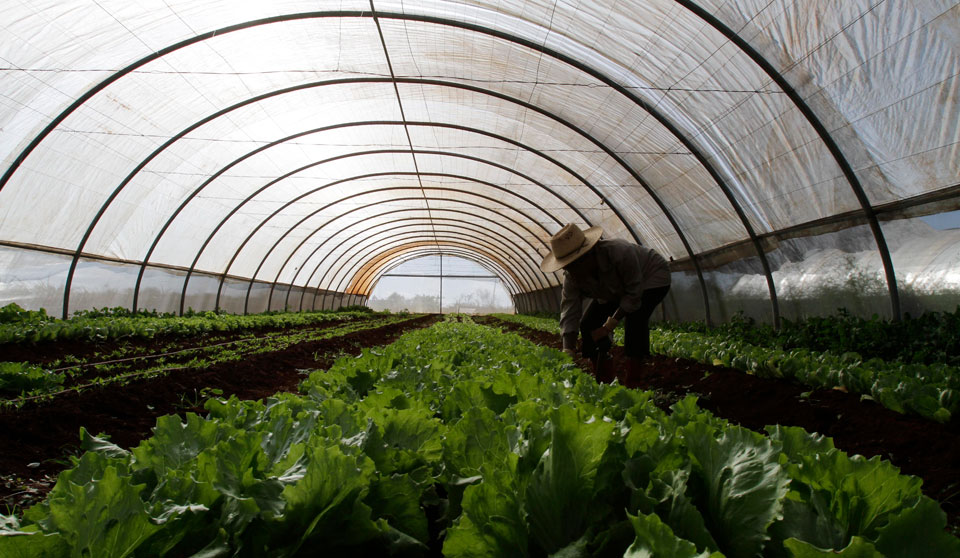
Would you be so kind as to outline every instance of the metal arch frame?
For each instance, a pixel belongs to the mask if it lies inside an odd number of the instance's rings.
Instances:
[[[403,153],[424,154],[462,158],[486,165],[492,166],[525,179],[531,184],[551,193],[586,223],[590,226],[591,222],[580,209],[575,207],[564,198],[555,193],[542,183],[525,174],[500,164],[488,161],[468,155],[429,150],[418,150],[383,150],[384,153]],[[500,187],[482,180],[469,178],[470,182],[477,182],[508,193],[529,203],[559,225],[564,225],[552,213],[546,210],[537,203],[504,187]],[[464,175],[452,175],[445,173],[424,173],[417,171],[417,176],[443,176],[455,178],[464,178]],[[277,277],[273,283],[277,283],[284,269],[299,248],[290,253],[287,259],[278,271]],[[304,265],[298,266],[298,271],[290,282],[294,283]],[[394,174],[402,176],[410,173],[399,172]]]
[[[882,262],[890,296],[894,321],[901,321],[901,307],[898,286],[891,255],[875,210],[847,158],[826,127],[813,110],[780,72],[749,43],[716,17],[691,0],[674,0],[679,4],[701,18],[735,45],[767,74],[789,98],[816,132],[833,157],[847,181],[861,206],[873,234]]]
[[[101,90],[142,65],[176,50],[215,36],[260,25],[300,19],[330,17],[375,17],[371,12],[314,12],[272,17],[227,27],[193,37],[160,50],[137,61],[110,76],[75,101],[34,138],[18,157],[0,180],[0,190],[6,184],[10,177],[39,143],[71,113]],[[380,18],[419,21],[457,27],[497,37],[561,60],[609,85],[632,100],[660,121],[665,122],[665,118],[647,104],[590,67],[551,49],[512,35],[480,26],[440,18],[381,12],[376,15]],[[618,157],[613,158],[624,167],[647,192],[663,212],[677,233],[698,273],[708,321],[709,317],[709,306],[707,290],[699,263],[682,230],[666,207],[648,184],[640,178],[637,172]],[[92,222],[75,254],[64,290],[64,317],[68,314],[70,289],[77,262],[84,246],[97,222],[125,184],[129,177],[108,199]],[[615,206],[608,204],[637,242],[641,242],[632,226],[619,213]],[[157,154],[180,136],[175,136],[146,159],[131,175],[136,173]],[[612,151],[577,128],[572,127],[611,155]],[[712,170],[707,161],[692,150],[699,160],[708,170]],[[557,119],[552,113],[531,105],[534,110]],[[194,128],[216,117],[216,113],[196,123]],[[669,128],[681,142],[685,143],[684,138]],[[477,88],[488,95],[494,92]],[[391,79],[391,83],[396,84],[399,80]],[[766,261],[761,250],[760,257]]]
[[[681,135],[674,125],[645,102],[597,71],[561,53],[518,37],[477,25],[429,16],[380,12],[376,14],[363,11],[337,11],[333,12],[312,12],[271,17],[230,26],[187,39],[146,56],[110,76],[80,97],[45,127],[18,156],[0,180],[0,190],[37,145],[73,111],[116,80],[146,63],[182,48],[214,36],[266,24],[299,19],[330,17],[365,17],[419,21],[456,27],[497,37],[535,50],[572,65],[606,83],[632,100],[653,116],[690,149],[692,153],[717,182],[735,208],[739,207],[728,188],[710,164],[688,139]],[[767,273],[768,285],[771,289],[771,302],[774,307],[775,322],[779,322],[779,313],[768,262],[749,222],[744,222]],[[733,34],[730,30],[693,3],[676,0],[722,33],[724,29]],[[82,251],[82,245],[75,256],[68,282],[72,277],[77,259]],[[697,259],[687,247],[699,275],[701,273]],[[68,311],[68,298],[69,288],[65,287],[65,297],[64,312]],[[807,118],[812,122],[819,122],[811,111]],[[742,49],[745,44],[741,40],[733,43]],[[834,155],[845,161],[838,148]],[[868,215],[873,211],[865,208]],[[741,207],[737,213],[743,215]],[[892,266],[887,271],[892,272]]]
[[[254,282],[266,260],[285,237],[307,220],[325,209],[342,202],[363,195],[385,191],[412,189],[408,185],[399,187],[388,187],[359,192],[349,196],[335,200],[312,212],[304,217],[279,237],[263,258],[251,278]],[[335,183],[344,182],[378,176],[404,176],[408,175],[437,176],[446,176],[483,184],[504,191],[509,191],[490,183],[481,181],[470,177],[440,173],[435,173],[385,172],[387,173],[373,173],[341,180]],[[227,275],[234,262],[247,243],[258,230],[281,211],[300,199],[312,194],[319,189],[315,189],[299,196],[283,205],[257,226],[240,245],[225,269],[223,276]],[[419,187],[419,190],[435,190],[455,192],[482,198],[508,208],[524,216],[532,223],[540,224],[524,212],[511,207],[500,201],[481,194],[453,188]],[[449,200],[445,198],[431,198],[421,197],[416,199],[437,200],[474,205],[495,213],[499,213],[489,207],[458,200]],[[291,253],[295,253],[311,237],[324,227],[320,227],[304,238],[301,242]],[[518,226],[524,228],[535,238],[540,238],[537,234],[513,219],[509,219]],[[332,218],[324,226],[338,219],[359,209],[359,207]],[[535,207],[546,215],[552,216],[534,204]],[[407,200],[410,198],[396,198],[390,201]],[[518,198],[528,201],[523,197],[514,193]],[[329,187],[332,183],[323,187]]]
[[[432,173],[416,172],[417,176],[436,176],[448,178],[465,179],[473,183],[482,184],[491,188],[505,192],[530,204],[558,225],[563,226],[562,222],[554,216],[551,212],[547,211],[537,203],[530,200],[523,196],[504,187],[499,186],[487,181],[461,175],[455,175],[448,173]],[[302,242],[288,255],[286,260],[277,272],[277,275],[273,282],[275,284],[280,280],[280,276],[287,265],[293,257],[299,250],[302,245]],[[297,267],[302,270],[307,261],[304,259],[304,263]],[[409,173],[392,173],[400,176],[409,175]],[[299,270],[290,282],[295,283]],[[525,215],[522,211],[514,210],[521,214]],[[421,190],[428,189],[421,185]],[[536,253],[537,249],[532,246],[531,247]],[[515,173],[519,176],[523,176],[521,173]],[[308,258],[312,257],[313,253],[306,257]],[[579,211],[575,212],[580,215]]]
[[[84,235],[68,273],[67,283],[64,293],[64,315],[68,313],[70,287],[77,262],[84,246],[100,218],[119,193],[132,179],[141,170],[154,158],[171,145],[190,132],[208,122],[239,108],[274,96],[321,86],[351,83],[407,83],[433,85],[463,89],[498,98],[507,102],[516,104],[545,116],[572,130],[598,147],[629,173],[648,193],[674,227],[675,231],[683,243],[701,278],[701,287],[704,298],[705,310],[709,317],[709,307],[705,284],[702,279],[698,260],[689,245],[684,234],[671,214],[656,194],[636,171],[604,144],[577,126],[546,110],[526,102],[493,91],[457,83],[434,80],[410,79],[356,78],[307,83],[274,91],[250,98],[220,110],[192,124],[168,140],[160,146],[137,166],[114,191],[101,208]],[[594,190],[607,205],[639,244],[640,239],[630,224],[623,216],[615,204]]]
[[[468,221],[464,219],[454,219],[446,217],[438,217],[434,220],[441,221],[452,221],[465,223],[478,228],[482,228],[488,231],[492,235],[500,237],[506,243],[513,244],[518,254],[522,254],[522,250],[516,243],[492,229],[488,229],[482,225]],[[326,253],[317,264],[304,283],[304,288],[308,287],[312,281],[314,276],[326,260],[334,252],[331,250]],[[484,219],[502,228],[506,231],[513,234],[519,239],[525,241],[530,248],[536,251],[536,247],[527,239],[510,229],[506,227],[501,223]],[[416,211],[423,211],[418,209],[397,209],[367,217],[374,218],[389,214],[402,213]],[[461,210],[449,208],[437,208],[437,212],[461,214],[477,217],[474,214]],[[311,255],[306,258],[301,268],[305,267],[307,263],[320,248],[327,242],[335,236],[346,229],[345,227],[333,235],[318,246]],[[419,216],[415,217],[397,218],[385,224],[392,224],[404,221],[421,220],[427,218]],[[357,241],[353,246],[356,246],[377,235],[382,234],[383,230],[376,230],[376,232],[372,232],[362,239]],[[326,273],[318,280],[318,285],[323,284]],[[302,311],[303,303],[303,297],[301,297],[300,308]],[[343,256],[341,255],[333,262],[336,263]],[[375,230],[372,228],[367,228],[368,231]],[[331,268],[335,264],[331,264]]]
[[[632,175],[664,211],[668,219],[672,222],[672,217],[649,186],[631,167],[604,144],[572,123],[546,110],[521,100],[489,90],[452,82],[445,82],[440,80],[369,78],[352,78],[306,83],[273,91],[252,97],[210,114],[188,126],[167,140],[137,165],[108,197],[86,230],[74,254],[67,276],[64,292],[63,315],[67,316],[69,312],[69,297],[75,272],[84,247],[92,234],[100,219],[126,185],[157,156],[189,133],[199,127],[239,108],[279,95],[328,85],[354,83],[409,83],[462,89],[498,98],[507,102],[517,104],[547,117],[576,132],[600,148]],[[631,234],[636,242],[641,242],[633,228],[616,207],[608,202],[608,206]],[[677,234],[685,241],[682,231],[677,227]],[[687,252],[696,263],[692,251]]]
[[[675,0],[681,5],[725,36],[760,66],[788,95],[818,133],[840,166],[864,209],[879,249],[886,275],[895,317],[900,315],[899,297],[891,258],[873,208],[843,154],[819,119],[793,89],[783,76],[739,35],[695,3],[687,0]],[[18,155],[0,179],[0,191],[4,187],[30,153],[64,120],[87,101],[114,82],[143,65],[177,50],[216,36],[262,25],[308,18],[339,17],[375,17],[364,11],[332,11],[281,15],[237,24],[198,35],[151,53],[109,76],[79,97],[50,122]],[[433,17],[380,12],[377,16],[381,18],[419,21],[456,27],[495,36],[540,52],[564,61],[611,85],[616,85],[598,72],[564,55],[515,36],[476,25]],[[709,322],[709,306],[705,285],[697,258],[686,245],[700,279]],[[615,87],[623,94],[638,102],[626,89]],[[698,154],[698,158],[707,170],[711,168]],[[64,313],[69,309],[65,300]],[[70,289],[65,287],[65,299]]]
[[[187,284],[199,260],[206,248],[225,223],[244,205],[261,192],[284,179],[306,169],[332,160],[336,160],[353,155],[350,153],[302,166],[272,180],[249,195],[246,199],[231,210],[212,231],[199,249],[187,273],[181,295],[181,314],[186,292]],[[558,195],[554,194],[569,207],[579,214],[578,210],[564,198]],[[309,194],[324,188],[338,184],[343,181],[337,181],[308,192]],[[555,219],[551,213],[541,209],[544,214]],[[177,211],[178,214],[189,200],[186,200]],[[146,267],[146,259],[141,265],[142,270]],[[159,240],[159,236],[155,241],[155,245]],[[176,215],[173,215],[169,224]],[[263,226],[262,222],[257,229]],[[194,194],[199,193],[199,188]],[[295,201],[301,198],[295,198]]]
[[[186,296],[186,291],[190,276],[196,267],[198,261],[201,256],[203,251],[218,231],[222,224],[232,215],[232,211],[231,214],[224,218],[220,225],[210,234],[197,254],[189,269],[184,281],[184,283],[181,294],[181,313]],[[302,195],[297,197],[294,201],[311,194],[324,188],[344,181],[346,180],[341,180],[310,191]],[[225,278],[228,274],[228,270],[221,274],[221,279],[220,288],[218,289],[217,306],[219,306],[219,292],[222,291],[222,285]],[[266,220],[259,224],[257,228],[244,242],[244,245],[256,231],[265,224]],[[536,237],[537,235],[524,227],[520,227],[527,230],[532,236]],[[256,279],[251,278],[251,282]],[[227,266],[232,265],[232,259],[231,263]],[[235,207],[233,211],[237,211]],[[288,202],[288,205],[293,202]],[[342,199],[336,201],[343,201]],[[489,208],[483,208],[489,210]],[[234,260],[236,255],[235,253]],[[241,245],[240,249],[242,249]]]
[[[427,246],[412,248],[396,258],[397,261],[393,261],[381,267],[370,279],[370,293],[373,290],[385,274],[405,263],[417,259],[434,255],[441,257],[445,256],[450,257],[457,257],[471,261],[480,265],[489,271],[494,272],[490,268],[491,264],[484,265],[484,263],[475,259],[476,254],[455,246],[443,245],[440,247],[435,246],[431,247]],[[510,293],[511,299],[514,300],[514,305],[516,308],[516,294]]]
[[[370,241],[370,244],[360,248],[355,249],[359,252],[352,257],[355,258],[359,255],[362,250],[362,256],[359,262],[350,263],[347,261],[340,261],[347,252],[338,257],[331,265],[328,270],[328,274],[336,264],[337,268],[332,277],[341,277],[333,291],[338,291],[341,287],[346,279],[356,272],[357,265],[374,252],[382,250],[389,249],[389,243],[394,242],[399,242],[401,236],[406,239],[408,235],[415,234],[417,231],[407,231],[400,233],[396,233],[397,238],[391,239],[383,239],[371,240],[371,237],[390,232],[415,226],[417,224],[404,224],[381,230],[368,236],[362,242]],[[504,250],[502,246],[497,246],[496,250],[488,249],[492,252],[496,252],[498,256],[505,261],[509,261],[511,256],[518,258],[519,246],[514,245],[515,250]],[[455,235],[459,238],[463,237],[469,243],[471,237],[465,235],[457,234],[453,231],[447,230],[440,230],[437,235]],[[466,232],[471,232],[475,229],[466,229],[467,223],[461,220],[452,220],[455,223],[459,223],[459,226],[463,226]],[[350,281],[351,285],[357,280],[355,276]],[[446,223],[441,223],[445,226],[457,226]],[[478,228],[486,229],[486,227],[479,226]],[[479,243],[479,239],[474,239],[474,241]],[[443,219],[450,222],[452,219]],[[409,218],[418,220],[420,218]],[[355,246],[360,245],[359,241]],[[508,242],[505,238],[503,242]],[[344,266],[348,267],[344,271]],[[326,272],[321,280],[326,276]],[[328,291],[332,289],[324,289]]]
[[[155,238],[142,261],[135,286],[132,312],[137,310],[140,286],[151,256],[173,222],[192,200],[224,173],[245,160],[270,148],[290,140],[325,131],[357,126],[379,126],[383,125],[398,126],[405,125],[400,121],[364,121],[338,124],[309,130],[290,135],[260,147],[237,158],[213,174],[193,191],[170,216]],[[525,151],[536,155],[571,175],[592,192],[604,203],[609,205],[609,200],[581,175],[558,160],[538,150],[510,138],[486,131],[453,124],[407,121],[406,126],[438,127],[478,134],[511,144]],[[303,167],[281,176],[254,192],[230,213],[218,226],[215,232],[241,207],[266,188],[295,173],[317,165],[355,155],[361,152],[353,152],[329,158]],[[549,189],[544,185],[543,187],[579,215],[590,226],[592,222],[562,195]],[[450,151],[449,156],[461,155]],[[535,185],[541,182],[531,180]],[[375,153],[375,150],[363,153]]]
[[[397,243],[401,240],[415,240],[417,231],[408,230],[397,234],[395,239],[379,239],[371,241],[368,245],[357,249],[363,251],[365,256],[372,252],[391,249],[391,242]],[[510,244],[499,244],[490,240],[481,241],[475,238],[478,245],[482,244],[485,248],[485,253],[489,255],[495,254],[505,262],[509,261],[511,256],[517,256],[516,251],[510,249]],[[354,272],[354,268],[364,265],[365,261],[347,263],[339,261],[340,257],[333,265],[339,263],[337,270],[333,275],[341,277],[336,288],[332,289],[324,287],[325,291],[337,291],[340,285]],[[444,229],[437,232],[438,236],[461,239],[465,242],[470,242],[471,237],[466,234]],[[530,271],[513,269],[505,267],[506,272],[510,274],[518,289],[523,290],[523,283],[528,277],[521,281],[522,274],[518,274],[518,271]],[[407,224],[380,231],[376,235],[393,230],[417,226],[413,224]],[[453,222],[463,224],[462,220],[452,219]],[[456,225],[443,224],[448,227]],[[348,267],[344,271],[344,266]]]
[[[575,125],[546,110],[521,100],[488,90],[462,84],[434,80],[408,79],[359,78],[347,80],[333,80],[324,82],[304,84],[267,93],[246,100],[221,110],[196,122],[168,140],[137,166],[106,201],[87,231],[71,265],[64,294],[64,314],[68,312],[69,288],[79,255],[97,222],[124,186],[157,155],[189,132],[210,121],[237,108],[278,95],[324,85],[351,83],[388,83],[392,82],[431,85],[462,89],[498,98],[507,102],[517,104],[551,119],[572,130],[598,147],[633,177],[656,203],[671,224],[684,245],[698,273],[707,316],[709,322],[709,305],[707,292],[698,260],[681,229],[672,215],[653,190],[633,168],[607,146]],[[616,207],[604,196],[600,196],[611,210],[631,234],[636,242],[641,242],[633,228]],[[768,284],[772,285],[772,280],[768,273]],[[761,259],[765,262],[765,257],[761,251]]]

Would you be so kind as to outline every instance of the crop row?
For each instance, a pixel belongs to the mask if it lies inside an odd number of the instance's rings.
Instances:
[[[392,345],[338,360],[328,371],[316,371],[301,385],[301,395],[283,394],[265,401],[209,400],[208,415],[161,416],[152,436],[130,452],[80,430],[87,451],[60,478],[46,500],[18,516],[0,516],[0,554],[7,556],[298,556],[364,554],[400,556],[501,557],[556,556],[805,557],[830,555],[905,558],[924,548],[929,556],[959,555],[960,541],[944,533],[945,517],[936,502],[920,494],[920,479],[901,475],[889,462],[844,454],[827,439],[793,428],[770,427],[766,436],[730,424],[699,409],[691,396],[664,412],[651,403],[652,394],[594,382],[559,351],[535,346],[519,337],[468,323],[444,323],[406,335]]]
[[[54,370],[46,370],[38,366],[25,363],[0,362],[0,393],[19,394],[6,399],[0,399],[0,407],[19,407],[28,402],[48,401],[59,395],[79,392],[92,387],[99,387],[159,376],[178,370],[198,370],[217,363],[234,361],[257,354],[280,351],[297,344],[332,338],[367,329],[376,328],[406,320],[406,315],[362,314],[366,319],[352,319],[333,327],[311,328],[247,337],[227,342],[209,342],[202,345],[154,355],[144,355],[95,363],[78,364]]]
[[[907,364],[899,362],[888,362],[878,358],[864,359],[860,354],[852,352],[838,354],[800,348],[787,350],[753,345],[731,336],[716,336],[707,332],[683,331],[671,326],[656,325],[651,331],[651,352],[667,356],[691,359],[703,363],[729,367],[762,377],[788,379],[815,388],[841,388],[877,402],[898,413],[912,413],[943,423],[949,422],[960,409],[960,368],[943,364]],[[559,333],[557,320],[545,317],[497,315],[500,319],[512,321],[531,328]],[[623,343],[623,331],[620,327],[615,333],[615,342]]]
[[[186,316],[147,314],[133,314],[118,312],[90,312],[65,320],[49,318],[43,311],[26,311],[12,304],[0,309],[0,345],[6,344],[41,343],[61,341],[100,341],[122,339],[151,339],[158,336],[188,336],[244,330],[284,328],[318,324],[326,321],[370,314],[369,309],[304,312],[270,312],[259,314],[241,315],[201,312]]]
[[[880,319],[875,315],[870,319],[854,316],[841,309],[837,314],[823,317],[811,317],[795,321],[783,319],[779,330],[770,325],[757,322],[751,318],[735,315],[730,322],[709,327],[700,322],[661,324],[661,328],[677,331],[706,334],[728,341],[742,342],[752,345],[785,350],[802,349],[839,354],[850,352],[868,354],[886,361],[910,364],[945,364],[960,368],[960,306],[953,312],[927,312],[915,318],[908,316],[897,322]]]
[[[733,340],[718,340],[709,335],[655,330],[651,332],[651,350],[656,353],[734,368],[760,377],[789,379],[814,388],[841,388],[877,402],[890,409],[900,413],[912,413],[946,424],[960,409],[960,371],[955,367],[942,364],[908,364],[884,361],[878,358],[863,359],[861,355],[851,352],[839,355],[828,352],[817,352],[806,349],[784,350],[757,346]]]

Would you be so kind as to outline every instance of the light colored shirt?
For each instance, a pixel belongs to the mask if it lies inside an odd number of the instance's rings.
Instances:
[[[618,302],[624,313],[631,313],[640,308],[643,290],[671,285],[671,276],[668,264],[664,258],[652,249],[621,239],[600,240],[593,249],[596,253],[597,268],[595,273],[582,277],[564,271],[564,279],[562,287],[560,326],[563,335],[578,332],[584,298],[591,298],[603,302]]]

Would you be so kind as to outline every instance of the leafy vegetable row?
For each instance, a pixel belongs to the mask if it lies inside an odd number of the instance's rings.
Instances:
[[[77,366],[51,371],[28,363],[0,362],[0,409],[7,407],[19,407],[30,401],[48,401],[59,395],[78,392],[94,386],[98,387],[127,382],[133,379],[160,376],[175,370],[192,369],[196,370],[205,368],[215,363],[235,361],[253,355],[284,350],[292,345],[337,337],[359,331],[381,327],[406,320],[407,315],[378,315],[372,320],[351,320],[333,327],[327,327],[319,330],[305,329],[259,337],[244,338],[227,343],[195,347],[172,353],[161,354],[154,365],[141,364],[153,359],[148,355],[119,362],[86,367]],[[171,363],[169,359],[182,354],[180,363]],[[131,362],[137,363],[131,369],[126,365]],[[62,389],[65,383],[69,384],[69,389]]]
[[[661,324],[661,328],[684,332],[707,333],[727,340],[786,350],[799,348],[843,354],[849,352],[872,355],[883,360],[919,364],[943,364],[960,367],[960,305],[954,312],[927,312],[915,318],[908,316],[898,322],[883,320],[875,315],[869,319],[854,316],[842,309],[836,315],[824,317],[811,317],[795,321],[783,319],[779,330],[737,314],[730,322],[707,328],[704,323]]]
[[[943,423],[949,422],[954,414],[960,411],[960,371],[956,367],[940,364],[927,365],[886,362],[878,358],[864,359],[858,353],[850,352],[839,355],[828,352],[819,353],[805,349],[784,350],[757,346],[734,340],[718,340],[707,334],[675,332],[656,330],[651,332],[651,350],[657,353],[735,368],[762,377],[791,379],[812,387],[821,388],[843,387],[851,392],[861,394],[899,413],[912,413]]]
[[[12,304],[0,309],[0,316],[7,316],[0,324],[0,345],[8,343],[37,343],[69,340],[98,341],[132,338],[152,338],[156,336],[190,336],[216,332],[223,332],[250,329],[281,328],[315,324],[330,320],[364,316],[371,312],[367,309],[357,309],[336,311],[296,312],[272,312],[249,315],[220,314],[213,312],[204,312],[182,317],[171,315],[89,312],[67,320],[51,319],[43,312],[27,312]]]
[[[960,409],[960,368],[943,364],[907,364],[874,358],[866,359],[854,352],[839,354],[801,349],[785,350],[753,345],[740,340],[734,336],[718,337],[710,333],[679,331],[672,327],[657,325],[651,332],[651,351],[658,354],[695,360],[699,362],[730,367],[763,377],[789,379],[816,388],[840,387],[872,399],[888,408],[901,413],[912,413],[943,423],[949,422]],[[497,317],[545,331],[559,332],[556,320],[542,317],[499,315]],[[615,332],[616,341],[622,344],[622,328]]]
[[[886,461],[846,456],[825,439],[794,428],[771,427],[769,437],[729,424],[697,408],[693,397],[682,401],[668,414],[651,404],[651,394],[596,383],[558,352],[474,324],[446,323],[406,335],[393,345],[339,361],[328,371],[313,372],[302,386],[303,395],[281,394],[264,402],[209,400],[209,416],[160,417],[153,436],[129,452],[81,430],[87,452],[59,480],[47,499],[18,517],[0,517],[0,553],[4,556],[261,556],[370,555],[477,557],[577,556],[772,557],[849,556],[890,557],[958,555],[960,541],[944,533],[945,516],[936,503],[920,493],[920,479],[902,475]]]

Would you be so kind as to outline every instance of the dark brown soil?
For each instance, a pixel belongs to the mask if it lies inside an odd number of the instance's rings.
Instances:
[[[57,397],[53,402],[22,409],[0,411],[0,514],[16,506],[23,507],[39,500],[52,485],[56,475],[68,465],[68,455],[79,453],[79,433],[81,425],[93,434],[106,433],[114,443],[126,448],[133,447],[149,435],[157,417],[169,414],[192,412],[203,413],[201,391],[205,388],[222,390],[222,397],[234,395],[242,399],[261,399],[283,391],[295,391],[307,370],[328,368],[336,358],[346,354],[358,354],[362,348],[389,344],[405,332],[430,325],[438,319],[435,314],[377,328],[360,331],[328,339],[297,344],[282,351],[250,356],[242,360],[217,364],[201,370],[183,370],[122,385],[115,384]],[[57,344],[59,355],[71,354]]]
[[[902,473],[923,478],[923,492],[940,503],[953,530],[960,528],[960,422],[956,418],[945,426],[920,417],[899,414],[871,401],[861,401],[859,395],[835,390],[813,390],[809,387],[782,380],[759,378],[734,369],[701,364],[695,361],[654,355],[644,362],[639,373],[626,378],[626,362],[621,347],[613,347],[613,368],[621,382],[629,387],[653,390],[658,394],[656,400],[665,406],[689,393],[699,395],[699,405],[719,416],[753,430],[762,431],[764,426],[775,424],[796,426],[831,437],[838,448],[852,455],[859,454],[869,458],[878,454],[900,468]],[[484,316],[476,321],[515,332],[540,345],[561,348],[560,336]],[[592,372],[590,361],[581,361],[581,369]]]

